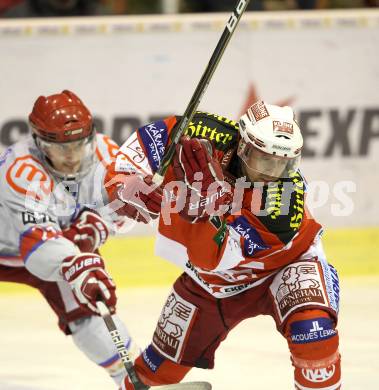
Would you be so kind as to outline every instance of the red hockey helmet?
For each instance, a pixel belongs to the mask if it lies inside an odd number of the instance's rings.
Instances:
[[[93,122],[91,113],[78,97],[71,91],[65,90],[61,93],[48,96],[40,96],[34,104],[33,109],[29,116],[29,120],[31,124],[33,133],[43,140],[51,142],[69,142],[85,138],[92,134],[93,130]]]
[[[95,131],[91,114],[87,108],[79,98],[71,91],[65,90],[60,93],[48,96],[40,96],[34,104],[33,109],[29,116],[32,132],[38,148],[42,154],[42,158],[53,175],[62,179],[79,179],[88,173],[95,161],[95,154],[96,142]]]

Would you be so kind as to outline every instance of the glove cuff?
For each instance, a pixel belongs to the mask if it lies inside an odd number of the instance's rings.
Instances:
[[[61,265],[61,273],[64,279],[69,282],[72,281],[85,271],[97,269],[105,269],[104,262],[102,258],[98,255],[93,253],[81,253],[74,256],[70,256],[64,259]]]

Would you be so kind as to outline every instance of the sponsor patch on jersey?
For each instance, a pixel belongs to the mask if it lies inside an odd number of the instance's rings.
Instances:
[[[336,270],[333,266],[329,264],[325,261],[321,261],[325,283],[325,286],[329,301],[331,306],[336,313],[340,312],[339,311],[340,290],[338,274]]]
[[[39,224],[48,222],[57,223],[57,221],[47,214],[36,212],[29,211],[25,211],[21,213],[22,217],[22,221],[24,225],[29,224]]]
[[[53,182],[43,166],[40,162],[30,155],[27,155],[22,157],[16,158],[6,173],[6,179],[11,188],[18,193],[25,195],[29,198],[39,201],[48,199],[53,189]]]
[[[299,344],[321,341],[328,339],[336,335],[337,332],[334,328],[332,320],[329,318],[325,318],[322,317],[309,320],[298,321],[291,324],[291,330],[290,335],[292,343]]]
[[[168,132],[167,127],[164,121],[157,121],[149,124],[138,129],[138,132],[143,143],[146,153],[148,159],[153,171],[157,170],[161,162],[165,149],[168,139]]]
[[[115,172],[137,172],[135,165],[132,164],[129,160],[127,156],[121,153],[119,153],[116,158],[115,167]]]
[[[121,147],[119,151],[120,152],[128,157],[132,164],[133,164],[137,167],[142,166],[149,166],[145,155],[144,150],[141,145],[137,136],[137,134],[135,131],[129,138]]]
[[[245,256],[249,257],[253,256],[260,251],[271,248],[263,240],[255,228],[249,223],[245,217],[242,216],[237,218],[234,222],[229,225],[242,237],[244,238],[244,244],[243,251]]]
[[[338,313],[339,311],[340,290],[339,283],[339,279],[337,271],[332,265],[329,265],[329,268],[331,277],[332,289],[332,293],[327,295],[330,295],[330,300],[333,307],[335,307],[336,312]]]
[[[276,309],[280,321],[283,322],[288,316],[292,312],[306,306],[315,306],[330,307],[322,276],[320,263],[313,261],[304,261],[290,264],[280,271],[275,277],[270,287],[271,294],[273,295]]]
[[[159,318],[158,323],[153,336],[153,340],[152,344],[159,353],[171,360],[179,364],[184,350],[185,344],[188,337],[198,310],[196,306],[182,298],[173,290],[169,296]]]
[[[155,373],[158,369],[165,359],[159,354],[154,349],[151,344],[143,351],[142,357],[146,365],[151,371]]]
[[[192,138],[202,138],[210,140],[212,143],[216,144],[219,149],[222,149],[222,146],[229,144],[236,139],[236,133],[234,129],[232,130],[223,124],[218,123],[216,120],[213,120],[209,117],[194,117],[193,121],[189,125],[184,134]],[[217,116],[214,118],[219,120]]]
[[[336,366],[333,364],[329,366],[324,368],[309,369],[302,369],[302,374],[305,379],[310,382],[314,383],[318,383],[325,382],[331,379],[334,375],[336,371]],[[334,387],[332,388],[338,389],[341,387],[339,386],[338,387]],[[330,389],[332,387],[327,387]]]

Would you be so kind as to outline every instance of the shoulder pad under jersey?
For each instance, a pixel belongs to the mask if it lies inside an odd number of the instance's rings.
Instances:
[[[31,145],[31,139],[28,138],[15,144],[4,153],[3,157],[5,160],[0,168],[2,172],[2,197],[10,196],[15,201],[14,197],[19,198],[31,198],[38,202],[46,200],[50,195],[54,187],[54,181],[40,160],[35,150]]]
[[[103,134],[97,133],[96,136],[97,145],[96,150],[96,154],[99,160],[99,161],[103,162],[104,165],[107,166],[113,162],[116,157],[117,153],[118,153],[119,147],[111,138]]]
[[[192,138],[204,138],[210,140],[217,150],[225,151],[236,148],[238,142],[238,123],[227,118],[214,114],[203,112],[196,112],[185,133]]]

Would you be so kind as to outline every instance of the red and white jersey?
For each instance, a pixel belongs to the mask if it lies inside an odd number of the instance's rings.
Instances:
[[[108,202],[108,196],[104,186],[105,175],[107,167],[112,163],[118,151],[118,145],[106,136],[97,133],[96,161],[90,171],[79,181],[63,181],[54,177],[44,165],[44,161],[40,152],[31,136],[9,147],[0,158],[0,218],[2,222],[0,226],[0,264],[15,267],[25,266],[30,272],[44,280],[56,281],[63,279],[59,273],[59,266],[65,257],[76,254],[80,251],[73,243],[62,236],[61,230],[69,226],[84,207],[101,211]],[[113,221],[111,217],[104,219],[108,221],[112,232]]]
[[[314,256],[312,246],[319,236],[321,227],[309,214],[305,206],[306,183],[299,172],[294,172],[290,178],[266,185],[262,183],[253,183],[243,194],[242,208],[234,213],[212,218],[208,221],[192,224],[183,219],[176,212],[170,215],[171,223],[165,223],[162,210],[160,218],[156,246],[156,253],[179,266],[208,292],[219,298],[232,296],[261,283],[284,266],[304,256]],[[178,123],[178,117],[171,117],[139,128],[121,147],[116,159],[109,172],[110,177],[123,172],[137,171],[145,174],[157,171],[169,139],[171,130]],[[209,139],[216,149],[216,155],[223,168],[226,179],[231,185],[235,185],[236,179],[242,176],[240,162],[236,154],[238,142],[238,124],[226,118],[206,113],[196,113],[187,131],[188,136]],[[164,184],[170,183],[174,178],[171,166],[166,173]]]

